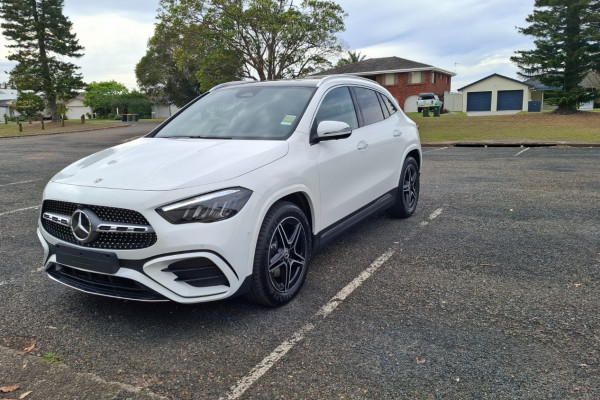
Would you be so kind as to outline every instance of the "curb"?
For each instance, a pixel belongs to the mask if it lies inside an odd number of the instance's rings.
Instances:
[[[433,142],[421,143],[422,147],[563,147],[586,148],[595,148],[600,147],[600,143],[572,142],[565,141],[547,142],[503,142],[487,141],[471,142],[451,141],[449,142]]]
[[[27,135],[5,136],[0,136],[0,140],[4,139],[23,138],[30,137],[49,136],[63,134],[79,133],[84,132],[94,131],[105,130],[124,127],[130,126],[133,124],[123,124],[123,125],[104,127],[89,129],[70,131],[51,132],[45,133],[38,133]]]

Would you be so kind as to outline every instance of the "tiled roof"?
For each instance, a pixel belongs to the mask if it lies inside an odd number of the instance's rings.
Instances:
[[[386,71],[427,70],[440,70],[440,69],[430,65],[398,57],[385,57],[383,58],[377,58],[369,59],[335,68],[321,72],[317,75],[355,74],[366,75],[364,74]]]
[[[538,79],[532,78],[527,79],[523,82],[533,87],[537,90],[553,90],[561,88],[559,87],[552,87],[542,84]]]

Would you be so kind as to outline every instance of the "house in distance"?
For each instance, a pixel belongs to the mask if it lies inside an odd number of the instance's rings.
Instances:
[[[369,59],[324,71],[317,75],[328,75],[343,74],[359,76],[376,81],[387,89],[396,99],[404,112],[417,112],[417,100],[420,93],[435,93],[441,100],[445,92],[449,92],[451,87],[451,78],[457,74],[443,69],[422,63],[398,57],[385,57]]]

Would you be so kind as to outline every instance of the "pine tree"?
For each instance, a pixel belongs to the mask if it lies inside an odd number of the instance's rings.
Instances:
[[[518,29],[522,33],[535,38],[535,49],[531,50],[517,51],[511,60],[517,64],[521,71],[519,75],[525,78],[536,78],[548,86],[560,88],[551,100],[559,107],[558,112],[571,112],[576,111],[578,103],[590,100],[597,95],[580,87],[581,81],[590,70],[600,70],[600,0],[536,0],[533,14],[529,15],[526,20],[531,25]]]
[[[16,66],[10,73],[10,81],[19,91],[28,90],[43,93],[47,109],[53,120],[60,120],[57,110],[57,99],[67,100],[75,96],[76,90],[85,87],[80,74],[76,72],[79,67],[63,59],[68,58],[81,57],[83,49],[79,44],[75,34],[71,32],[72,24],[67,17],[63,15],[64,0],[0,0],[0,16],[4,21],[1,25],[3,35],[12,42],[7,47],[15,51],[8,56],[9,60],[18,62]]]

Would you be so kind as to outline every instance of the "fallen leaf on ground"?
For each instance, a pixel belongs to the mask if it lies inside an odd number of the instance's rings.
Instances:
[[[23,399],[28,396],[28,395],[32,393],[32,391],[30,391],[23,393],[19,398],[19,399]]]
[[[23,355],[28,353],[35,349],[36,349],[35,344],[35,342],[32,342],[31,344],[23,349],[23,351],[18,353],[19,355]]]
[[[418,364],[422,364],[426,363],[426,360],[424,359],[419,359],[419,357],[416,357],[416,363]]]
[[[10,386],[0,387],[0,392],[2,393],[6,393],[14,391],[18,389],[19,387],[19,385],[14,385]]]

